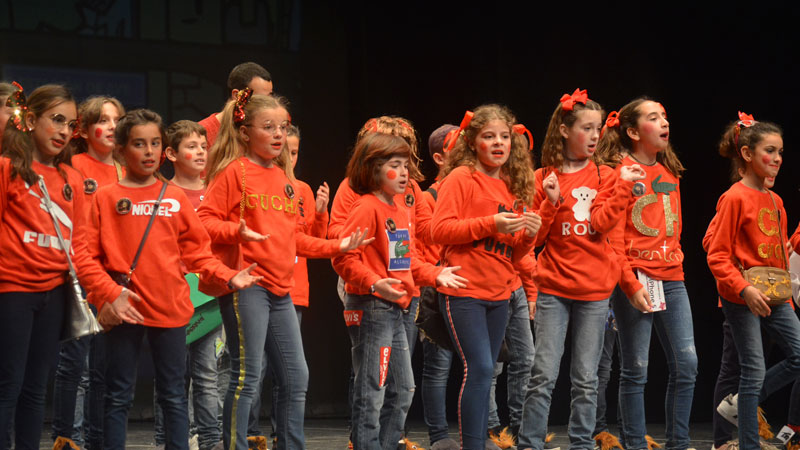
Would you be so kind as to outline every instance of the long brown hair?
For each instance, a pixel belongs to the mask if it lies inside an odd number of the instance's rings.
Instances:
[[[409,159],[409,177],[415,181],[420,182],[424,180],[424,176],[418,167],[421,162],[418,151],[418,137],[417,132],[409,120],[396,116],[379,116],[368,120],[359,131],[357,137],[357,142],[369,133],[375,132],[394,135],[403,138],[409,145],[411,152]]]
[[[550,167],[559,168],[564,164],[565,140],[560,131],[560,126],[563,124],[568,128],[572,127],[578,119],[578,112],[588,110],[600,112],[601,117],[605,116],[602,106],[598,103],[592,100],[588,99],[585,105],[581,103],[575,103],[572,110],[564,110],[561,102],[558,104],[551,117],[542,147],[541,151],[542,167]],[[592,160],[597,163],[597,154],[592,155]]]
[[[244,106],[245,120],[239,124],[234,123],[234,110],[236,106],[236,99],[228,101],[222,112],[219,133],[213,145],[209,150],[209,156],[207,168],[206,184],[210,184],[213,179],[229,164],[244,155],[248,147],[239,130],[240,126],[251,124],[253,118],[261,109],[274,109],[278,108],[287,109],[287,102],[282,97],[252,94]],[[284,171],[291,182],[295,181],[288,145],[284,144],[280,155],[272,161]]]
[[[163,120],[159,114],[151,110],[145,109],[135,109],[122,116],[115,129],[115,138],[114,158],[123,165],[125,165],[125,160],[123,154],[123,150],[128,144],[131,132],[134,127],[142,125],[153,124],[158,127],[161,138],[161,161],[164,162],[167,138],[164,125]],[[168,181],[157,169],[154,174],[155,178],[162,181]]]
[[[458,138],[453,149],[449,151],[442,169],[441,176],[444,177],[459,166],[467,166],[473,172],[477,163],[477,154],[472,147],[477,136],[486,124],[492,120],[500,120],[506,123],[510,133],[513,126],[517,123],[514,115],[507,107],[494,104],[488,104],[476,108],[472,119],[467,127]],[[500,169],[500,177],[505,183],[511,193],[528,205],[532,205],[534,186],[534,174],[532,158],[528,149],[528,142],[523,135],[511,132],[511,151],[508,160]]]
[[[13,180],[18,174],[29,186],[38,182],[38,176],[32,168],[33,156],[35,145],[29,131],[21,131],[17,129],[12,120],[9,120],[4,131],[2,146],[2,154],[10,159],[12,165],[11,176]],[[64,103],[76,103],[70,91],[64,85],[42,85],[34,90],[27,99],[28,114],[33,114],[37,120],[48,110]],[[53,160],[54,165],[62,177],[67,180],[66,172],[62,169],[61,164],[68,164],[71,159],[71,147],[67,145]],[[26,119],[23,117],[23,125]]]
[[[598,143],[596,154],[600,161],[610,166],[615,167],[620,163],[624,155],[632,153],[633,142],[628,135],[627,130],[631,128],[636,129],[641,113],[640,107],[643,103],[655,100],[645,97],[640,97],[623,106],[618,115],[619,126],[605,128],[603,135]],[[656,161],[663,165],[675,177],[680,178],[685,169],[676,154],[670,142],[664,151],[659,152],[656,156]]]
[[[742,153],[742,148],[746,146],[751,149],[758,145],[766,135],[771,134],[783,135],[781,128],[776,124],[769,122],[755,121],[750,127],[741,125],[738,120],[728,125],[719,143],[719,153],[724,157],[731,159],[731,181],[736,182],[742,178],[742,170],[746,168],[746,163],[743,158]]]
[[[121,102],[117,99],[113,97],[103,96],[93,96],[82,102],[78,108],[79,125],[80,129],[84,133],[88,133],[89,127],[99,122],[102,115],[102,109],[105,104],[109,103],[116,107],[120,118],[125,115],[125,110]],[[88,152],[88,140],[80,136],[71,139],[72,155]]]
[[[395,156],[409,157],[409,166],[410,168],[411,149],[406,140],[398,136],[377,132],[368,133],[358,140],[348,165],[346,173],[350,187],[357,193],[363,195],[380,189],[380,170],[381,166]]]

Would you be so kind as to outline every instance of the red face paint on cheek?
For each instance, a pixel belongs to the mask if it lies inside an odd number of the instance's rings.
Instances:
[[[96,128],[94,132],[94,134],[96,138],[100,138],[102,135],[102,130],[100,128]]]
[[[185,153],[184,158],[188,161],[192,159],[193,158],[192,154],[188,153]]]
[[[767,155],[763,155],[765,156],[762,156],[762,163],[766,165],[768,165],[772,163],[772,159],[771,156]]]
[[[395,170],[391,169],[390,169],[386,172],[386,176],[389,180],[393,180],[397,178],[397,173]]]
[[[486,151],[487,151],[489,147],[488,143],[484,142],[481,142],[479,145],[480,150],[485,152]]]

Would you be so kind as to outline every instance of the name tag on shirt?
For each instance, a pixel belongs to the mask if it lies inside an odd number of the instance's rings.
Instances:
[[[652,312],[657,312],[665,310],[666,308],[665,296],[663,288],[663,280],[655,280],[646,275],[644,272],[636,270],[638,279],[645,289],[650,299],[652,306]]]
[[[411,253],[410,246],[411,244],[409,231],[406,229],[399,229],[394,232],[386,230],[388,241],[388,252],[389,258],[388,271],[403,271],[410,270]]]

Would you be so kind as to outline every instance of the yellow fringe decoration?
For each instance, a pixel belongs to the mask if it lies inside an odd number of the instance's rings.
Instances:
[[[786,446],[785,446],[787,450],[800,450],[800,441],[796,441],[793,439],[789,439],[791,440],[787,441]]]
[[[74,441],[68,438],[59,436],[55,441],[53,446],[53,450],[60,450],[69,448],[75,450],[80,450],[80,448],[76,445]]]
[[[597,434],[594,439],[601,450],[610,450],[616,448],[622,450],[622,446],[617,437],[606,431]]]
[[[267,439],[265,436],[247,436],[248,446],[249,449],[260,450],[268,450]]]
[[[403,441],[404,441],[406,450],[426,450],[423,448],[418,444],[412,441],[407,438],[404,438]]]
[[[651,450],[654,448],[661,448],[662,446],[655,441],[650,435],[646,435],[645,437],[648,447],[649,450]]]
[[[555,436],[556,433],[552,432],[550,433],[548,433],[545,438],[545,442],[548,443],[552,441]]]
[[[765,417],[764,410],[760,407],[758,407],[758,423],[759,435],[762,439],[767,440],[774,438],[774,434],[770,426]]]
[[[507,449],[512,447],[516,444],[514,436],[508,431],[508,427],[504,427],[498,435],[495,431],[490,431],[489,436],[490,440],[501,449]]]

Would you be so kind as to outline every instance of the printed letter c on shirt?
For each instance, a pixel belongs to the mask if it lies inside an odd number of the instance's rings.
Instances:
[[[344,310],[344,319],[347,326],[360,326],[363,314],[363,310]]]
[[[779,233],[779,227],[771,223],[768,229],[763,216],[769,216],[769,219],[777,223],[777,211],[766,208],[760,208],[757,219],[759,230],[767,236],[773,236]]]

